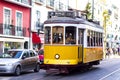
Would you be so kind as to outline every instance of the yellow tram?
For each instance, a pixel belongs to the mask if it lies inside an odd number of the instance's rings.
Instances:
[[[54,69],[58,69],[60,73],[68,73],[71,68],[77,68],[80,66],[85,65],[90,66],[99,64],[100,60],[104,59],[103,58],[103,28],[100,26],[92,22],[90,22],[82,18],[79,18],[75,17],[75,12],[71,11],[63,11],[65,12],[60,11],[58,12],[50,12],[50,18],[44,22],[45,37],[44,52],[44,65],[46,70]]]

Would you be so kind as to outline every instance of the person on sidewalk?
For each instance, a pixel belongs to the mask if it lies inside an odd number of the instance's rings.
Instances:
[[[120,47],[118,47],[118,54],[120,57]]]
[[[106,56],[104,57],[109,58],[110,58],[110,54],[111,54],[110,48],[107,48],[106,51]]]

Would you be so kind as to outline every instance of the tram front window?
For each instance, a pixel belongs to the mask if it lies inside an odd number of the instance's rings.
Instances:
[[[51,40],[51,31],[50,27],[45,27],[45,42],[46,44],[50,44]]]
[[[65,39],[65,44],[76,44],[76,28],[71,26],[67,27],[66,28],[65,33],[66,31],[65,37],[66,41]]]
[[[52,33],[53,31],[52,35],[53,33],[52,38],[53,45],[54,44],[63,44],[63,30],[64,32],[63,27],[59,26],[56,26],[52,28]]]

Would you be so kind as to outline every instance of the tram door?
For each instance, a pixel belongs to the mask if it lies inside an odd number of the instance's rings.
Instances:
[[[84,59],[82,59],[83,57],[83,53],[84,41],[84,30],[82,29],[78,29],[78,46],[79,44],[78,49],[78,58],[80,62]]]

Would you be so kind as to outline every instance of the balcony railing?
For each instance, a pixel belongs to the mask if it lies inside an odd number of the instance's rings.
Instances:
[[[24,4],[26,4],[31,5],[31,0],[13,0]]]
[[[26,36],[26,32],[28,29],[17,26],[10,25],[6,24],[0,24],[0,34],[5,35],[17,36],[21,36],[22,37]]]
[[[26,7],[31,8],[32,4],[32,0],[5,0],[5,1],[16,4]]]
[[[42,3],[43,5],[44,1],[45,0],[35,0],[35,2],[40,3]]]
[[[53,7],[54,9],[54,0],[49,0],[46,2],[46,6],[52,9]]]

